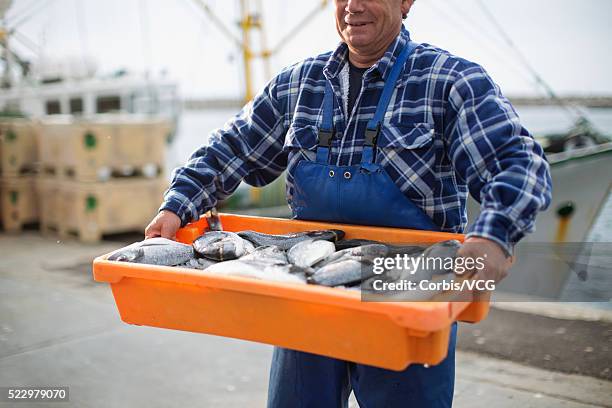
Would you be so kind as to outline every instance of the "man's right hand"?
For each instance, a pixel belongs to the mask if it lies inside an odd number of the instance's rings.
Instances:
[[[167,210],[162,210],[157,215],[148,225],[145,230],[145,239],[157,237],[161,237],[174,240],[177,232],[181,225],[181,219],[174,213]]]

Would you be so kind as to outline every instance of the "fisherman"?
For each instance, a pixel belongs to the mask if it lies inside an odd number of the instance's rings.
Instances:
[[[241,112],[212,134],[207,144],[193,153],[186,165],[176,170],[159,212],[144,232],[147,237],[174,237],[176,230],[231,194],[242,180],[257,187],[270,183],[287,169],[287,199],[295,218],[302,219],[464,233],[467,226],[466,201],[468,192],[481,203],[481,213],[471,227],[459,255],[484,259],[484,268],[478,271],[478,278],[501,280],[510,269],[514,244],[533,229],[536,213],[548,206],[551,196],[551,179],[542,148],[521,124],[516,112],[482,67],[431,45],[413,43],[401,20],[406,18],[415,0],[335,0],[336,27],[342,41],[335,51],[304,60],[281,71]],[[351,388],[362,407],[450,407],[453,399],[456,324],[451,331],[448,355],[438,366],[411,365],[404,371],[396,372],[276,347],[270,373],[268,407],[346,407]]]

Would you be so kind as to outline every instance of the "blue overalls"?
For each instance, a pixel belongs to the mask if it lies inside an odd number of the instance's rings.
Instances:
[[[303,160],[298,163],[294,172],[294,189],[292,208],[294,218],[321,221],[430,230],[439,230],[432,220],[400,191],[383,168],[375,162],[376,140],[397,80],[409,56],[416,46],[410,41],[397,59],[385,84],[373,118],[368,122],[362,156],[361,164],[350,166],[335,166],[327,162],[333,133],[333,92],[327,80],[323,106],[323,120],[319,132],[319,140],[315,162]],[[456,325],[452,327],[448,355],[439,365],[427,367],[415,363],[402,372],[391,371],[297,351],[275,348],[271,367],[267,407],[279,408],[292,407],[345,407],[352,387],[361,408],[398,407],[451,407],[454,385],[454,354],[456,338]]]

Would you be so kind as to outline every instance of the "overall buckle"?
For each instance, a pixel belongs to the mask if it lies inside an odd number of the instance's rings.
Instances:
[[[318,141],[319,139],[318,145],[324,147],[329,147],[331,146],[331,142],[334,136],[334,134],[333,130],[329,131],[319,129],[318,134]]]
[[[369,128],[365,130],[365,137],[364,146],[368,146],[372,147],[376,146],[378,135],[379,137],[380,129],[380,123],[378,123],[375,129],[369,129]]]

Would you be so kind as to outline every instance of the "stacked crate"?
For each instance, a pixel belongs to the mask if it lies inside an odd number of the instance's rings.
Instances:
[[[35,175],[37,168],[37,127],[36,123],[26,119],[18,118],[1,118],[0,123],[0,222],[4,230],[13,232],[20,231],[25,224],[33,223],[38,221],[37,199],[35,185]]]
[[[171,128],[167,121],[140,117],[116,115],[106,115],[91,119],[74,119],[70,117],[58,117],[42,121],[39,148],[41,172],[38,181],[38,190],[41,197],[40,220],[42,232],[57,232],[62,236],[75,235],[82,241],[97,241],[105,234],[133,231],[141,231],[156,213],[167,183],[164,172],[166,141]]]

